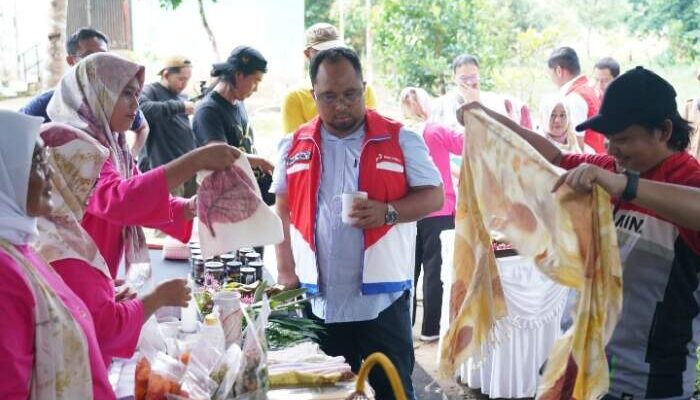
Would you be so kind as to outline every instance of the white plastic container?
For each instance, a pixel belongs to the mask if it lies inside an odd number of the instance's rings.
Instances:
[[[237,292],[220,292],[215,295],[214,302],[220,312],[220,318],[224,333],[226,348],[227,348],[233,343],[240,344],[240,340],[242,335],[242,326],[241,295]]]
[[[192,296],[186,308],[181,309],[181,331],[187,333],[193,333],[197,331],[198,323],[198,314],[194,292],[192,292]],[[192,289],[194,285],[191,279],[188,279],[188,286]]]

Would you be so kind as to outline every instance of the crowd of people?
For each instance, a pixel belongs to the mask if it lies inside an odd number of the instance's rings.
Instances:
[[[304,56],[309,62],[309,82],[285,95],[282,107],[283,129],[275,162],[256,155],[255,140],[244,101],[255,93],[267,70],[267,60],[256,48],[237,46],[223,63],[212,64],[210,88],[197,104],[182,95],[192,75],[193,62],[180,54],[163,61],[158,81],[145,85],[145,68],[109,52],[109,39],[97,30],[84,27],[67,39],[67,62],[71,67],[56,88],[38,95],[19,112],[0,111],[0,310],[7,323],[0,333],[0,359],[7,368],[0,389],[1,398],[115,398],[106,373],[113,357],[133,356],[142,324],[161,306],[184,306],[191,296],[184,277],[159,283],[151,292],[134,294],[117,277],[118,270],[149,261],[143,227],[155,228],[183,242],[189,241],[197,208],[195,173],[204,170],[224,170],[245,152],[268,203],[274,204],[284,226],[285,240],[276,247],[278,282],[286,287],[304,287],[313,295],[307,313],[326,328],[319,341],[326,354],[345,357],[355,373],[370,353],[383,352],[394,363],[409,398],[415,398],[411,376],[415,362],[412,328],[415,318],[417,281],[423,273],[423,316],[420,341],[438,340],[443,294],[440,232],[454,228],[458,163],[465,149],[460,110],[480,109],[521,136],[549,162],[566,170],[560,181],[579,191],[588,191],[597,183],[613,197],[625,282],[622,316],[606,349],[612,370],[608,399],[657,398],[688,398],[693,390],[700,304],[697,300],[700,247],[700,163],[687,150],[698,152],[697,126],[687,121],[700,115],[698,101],[690,102],[680,116],[673,87],[654,72],[638,67],[620,75],[620,64],[608,57],[595,64],[593,83],[583,73],[574,48],[556,48],[546,63],[558,93],[544,99],[535,119],[527,104],[514,97],[481,90],[478,57],[468,54],[458,55],[452,64],[453,88],[437,99],[419,87],[406,87],[399,96],[403,123],[378,113],[376,95],[364,79],[360,59],[330,24],[319,23],[306,30]],[[369,380],[379,399],[394,398],[385,373],[374,369]],[[352,203],[351,224],[341,222],[341,194],[360,191],[368,195]],[[136,138],[129,147],[126,132]]]

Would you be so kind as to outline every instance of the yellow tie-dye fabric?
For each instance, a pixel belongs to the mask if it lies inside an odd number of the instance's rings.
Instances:
[[[613,331],[621,307],[622,295],[621,269],[609,196],[597,185],[591,193],[576,193],[564,185],[554,194],[551,189],[563,171],[551,165],[534,149],[515,133],[479,110],[464,111],[466,135],[457,207],[453,285],[451,289],[450,312],[450,326],[442,342],[440,353],[440,370],[445,375],[452,375],[458,366],[469,357],[480,358],[482,346],[492,343],[494,323],[508,314],[491,244],[491,235],[506,238],[522,256],[533,257],[539,270],[556,282],[578,290],[578,302],[574,326],[556,342],[549,356],[538,389],[538,399],[594,399],[607,391],[609,380],[604,348]]]

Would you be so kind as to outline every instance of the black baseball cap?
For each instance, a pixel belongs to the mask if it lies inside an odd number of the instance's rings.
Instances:
[[[250,74],[256,71],[267,72],[267,61],[259,51],[249,46],[239,46],[234,48],[225,62],[213,64],[212,67],[213,67],[211,75],[216,77],[221,75],[223,73],[228,73],[237,71],[246,74]]]
[[[577,131],[591,129],[606,135],[613,135],[622,131],[634,124],[653,125],[678,113],[676,101],[676,92],[671,84],[653,72],[639,66],[624,73],[612,81],[605,93],[598,114],[575,127]]]

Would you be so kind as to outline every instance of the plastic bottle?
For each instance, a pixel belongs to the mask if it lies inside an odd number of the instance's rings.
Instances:
[[[198,314],[195,297],[193,295],[189,302],[187,307],[181,310],[181,330],[186,333],[193,333],[197,331]],[[191,279],[188,279],[188,286],[192,289],[194,285]]]
[[[205,317],[201,333],[202,339],[205,340],[222,353],[225,352],[225,338],[223,329],[218,317],[216,314],[212,313]]]
[[[242,331],[242,326],[241,295],[237,292],[218,292],[213,301],[220,311],[220,318],[224,334],[227,349],[232,343],[240,343]]]

